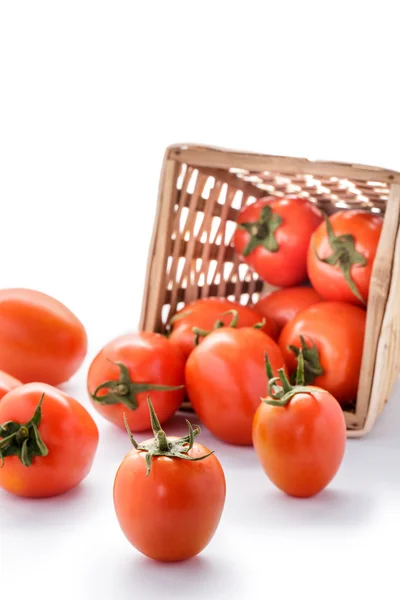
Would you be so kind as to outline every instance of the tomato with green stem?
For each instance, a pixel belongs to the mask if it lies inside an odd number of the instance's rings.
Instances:
[[[205,338],[192,352],[187,360],[185,369],[186,389],[191,405],[201,420],[214,436],[228,443],[242,445],[252,445],[252,421],[260,399],[265,390],[264,381],[264,353],[268,352],[275,372],[280,368],[285,368],[283,356],[276,342],[259,329],[251,328],[233,328],[223,327],[208,334]],[[203,332],[195,331],[202,336]]]
[[[254,309],[264,317],[273,319],[276,323],[279,331],[302,310],[319,302],[322,300],[318,293],[312,287],[302,286],[279,289],[262,296],[254,306]]]
[[[186,420],[190,433],[182,438],[167,437],[160,424],[150,400],[148,403],[154,438],[138,444],[130,432],[128,422],[126,425],[133,448],[121,463],[116,475],[114,485],[114,505],[119,524],[126,537],[135,548],[148,557],[160,561],[170,562],[186,560],[200,553],[209,543],[214,535],[219,523],[225,503],[226,485],[224,473],[220,463],[214,454],[195,441],[200,432],[200,427],[194,427]]]
[[[268,396],[262,400],[255,415],[253,425],[253,442],[257,456],[266,474],[273,484],[282,491],[291,496],[307,498],[318,494],[330,483],[337,473],[344,457],[346,441],[346,425],[343,413],[336,399],[327,391],[317,387],[305,385],[302,353],[300,352],[295,386],[290,384],[283,369],[279,370],[279,376],[275,377],[267,356],[266,363],[268,380]]]
[[[195,339],[193,333],[193,327],[204,330],[208,330],[212,329],[217,319],[223,324],[228,325],[229,321],[228,316],[233,310],[237,312],[237,327],[248,327],[262,322],[262,330],[274,339],[277,339],[277,329],[276,324],[273,319],[266,317],[263,322],[263,316],[253,308],[226,299],[221,297],[208,297],[189,303],[182,309],[170,320],[169,325],[170,330],[169,337],[170,342],[181,350],[186,358],[187,358],[195,346]]]
[[[177,411],[184,399],[184,373],[185,361],[181,352],[162,335],[149,331],[121,336],[111,341],[99,352],[90,365],[87,378],[88,391],[93,405],[100,414],[119,427],[124,428],[123,414],[125,410],[130,428],[134,431],[150,430],[151,424],[146,401],[147,393],[152,392],[153,401],[161,423],[165,422]]]
[[[99,436],[97,426],[88,412],[80,403],[51,386],[40,383],[30,383],[16,388],[3,397],[0,404],[0,487],[18,496],[37,498],[53,496],[66,492],[80,483],[90,472],[97,448]]]
[[[310,280],[313,286],[323,299],[335,301],[344,301],[360,305],[365,305],[368,299],[369,287],[373,265],[382,228],[383,220],[379,215],[359,210],[337,211],[324,221],[313,234],[308,252],[307,267]]]
[[[343,405],[352,404],[356,398],[362,358],[365,332],[366,316],[365,310],[355,305],[343,302],[320,302],[302,311],[284,327],[280,335],[279,344],[290,373],[295,373],[297,366],[297,357],[301,348],[303,352],[305,368],[305,377],[307,385],[312,384],[327,390]]]
[[[322,214],[317,207],[307,200],[299,198],[286,198],[266,197],[244,207],[240,212],[234,237],[234,245],[237,252],[248,265],[265,281],[275,286],[288,287],[300,284],[307,279],[307,251],[311,235],[323,220]]]

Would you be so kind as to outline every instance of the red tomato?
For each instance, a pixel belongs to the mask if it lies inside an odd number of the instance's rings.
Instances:
[[[69,309],[53,298],[37,291],[24,289],[2,289],[0,293],[0,368],[23,382],[41,381],[53,385],[57,385],[70,379],[83,362],[87,349],[87,337],[83,325]]]
[[[225,502],[226,486],[223,469],[214,454],[210,454],[208,449],[193,441],[199,432],[199,428],[193,429],[189,423],[189,435],[180,439],[176,437],[166,437],[154,415],[153,420],[154,438],[138,445],[132,437],[134,448],[124,459],[117,472],[114,485],[114,504],[117,517],[122,530],[133,546],[148,557],[161,561],[180,561],[194,556],[203,550],[211,540],[218,526]]]
[[[318,493],[328,485],[339,469],[345,452],[346,436],[346,426],[343,413],[336,399],[324,390],[313,386],[305,387],[300,377],[293,387],[285,379],[285,389],[269,385],[270,395],[258,407],[253,424],[253,442],[257,456],[266,474],[279,489],[290,495],[298,497],[309,497]]]
[[[229,311],[234,310],[238,312],[238,327],[247,327],[252,326],[263,321],[263,316],[254,309],[226,299],[218,297],[210,297],[191,302],[176,314],[171,323],[171,333],[168,339],[180,349],[187,358],[195,345],[195,337],[193,331],[194,327],[205,330],[212,330],[217,320],[221,321],[227,326],[231,320],[232,316],[225,314]],[[274,339],[277,339],[277,330],[276,323],[270,318],[265,318],[265,325],[260,329],[269,335]]]
[[[342,302],[321,302],[302,311],[290,322],[283,329],[280,336],[279,344],[290,372],[295,372],[297,364],[296,354],[302,345],[300,335],[304,340],[303,347],[304,355],[306,383],[315,385],[329,391],[343,405],[353,402],[356,398],[362,357],[366,318],[366,313],[362,308]],[[290,347],[295,347],[295,353]]]
[[[335,213],[324,223],[319,226],[312,237],[308,252],[308,275],[313,286],[323,299],[330,300],[340,300],[363,305],[367,301],[373,264],[384,220],[378,215],[359,210],[348,210]]]
[[[130,428],[135,431],[150,430],[150,420],[146,400],[150,390],[161,424],[168,420],[180,406],[184,399],[184,358],[181,352],[162,335],[149,332],[142,332],[119,337],[107,344],[97,355],[90,366],[87,380],[88,390],[93,406],[107,419],[124,429],[123,415],[125,411]]]
[[[99,436],[97,426],[88,412],[81,404],[51,386],[40,383],[30,383],[17,388],[8,393],[0,402],[0,460],[3,455],[4,464],[0,471],[0,487],[16,495],[35,498],[54,496],[65,492],[79,484],[90,471],[97,448]]]
[[[276,323],[280,331],[286,323],[290,321],[302,310],[321,301],[321,298],[313,288],[309,287],[294,287],[275,290],[260,298],[260,300],[253,306],[260,314],[267,318],[272,318]]]
[[[293,286],[301,283],[307,278],[307,251],[311,235],[324,218],[318,208],[307,200],[296,198],[278,198],[268,197],[261,198],[254,203],[243,208],[239,215],[238,224],[234,237],[234,246],[241,257],[263,280],[273,285],[283,287]]]
[[[21,382],[7,373],[0,371],[0,399],[10,391],[22,385],[22,382]]]
[[[284,366],[284,360],[278,345],[262,331],[250,328],[233,329],[229,328],[221,328],[211,333],[193,351],[187,360],[185,373],[187,394],[194,410],[212,434],[226,442],[241,445],[252,445],[252,421],[260,399],[265,393],[265,378],[264,353],[267,352],[275,371]]]

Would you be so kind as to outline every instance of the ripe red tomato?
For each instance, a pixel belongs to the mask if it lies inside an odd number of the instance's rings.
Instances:
[[[106,345],[96,356],[90,366],[87,381],[88,390],[93,406],[107,419],[124,429],[123,415],[125,411],[130,428],[135,431],[150,430],[150,419],[146,402],[147,395],[151,390],[153,402],[162,424],[168,420],[176,411],[184,400],[184,358],[181,352],[162,335],[149,332],[142,332],[118,337]]]
[[[13,389],[22,385],[22,382],[8,374],[0,370],[0,399]]]
[[[330,300],[338,300],[363,305],[367,302],[372,268],[384,220],[378,215],[359,210],[348,210],[335,213],[319,226],[313,235],[308,252],[308,275],[313,286],[323,299]]]
[[[171,321],[171,332],[168,339],[181,350],[186,358],[189,356],[195,345],[195,337],[193,331],[194,327],[205,330],[211,330],[218,319],[227,326],[231,320],[232,316],[224,313],[234,310],[238,312],[238,327],[247,327],[252,326],[263,321],[263,316],[254,309],[226,299],[221,297],[210,297],[194,301],[188,304],[176,314]],[[277,339],[277,329],[276,324],[271,318],[266,317],[264,326],[260,329],[269,335],[274,339]]]
[[[309,287],[302,287],[298,287],[278,289],[264,296],[254,305],[254,309],[258,311],[263,317],[271,318],[275,321],[280,331],[286,323],[290,321],[302,310],[321,301],[321,298],[313,288]]]
[[[327,390],[343,405],[351,403],[356,399],[362,357],[366,318],[366,312],[362,308],[343,302],[321,302],[302,311],[290,322],[283,329],[280,336],[279,344],[290,372],[295,372],[297,365],[296,355],[299,348],[303,347],[306,383],[315,385]]]
[[[346,426],[343,413],[336,399],[326,391],[314,386],[305,386],[301,376],[297,378],[296,385],[292,387],[282,373],[281,376],[282,387],[269,384],[269,395],[259,406],[255,415],[253,425],[253,442],[257,456],[267,476],[283,492],[296,497],[309,497],[318,493],[327,486],[336,474],[344,456],[346,440]]]
[[[154,438],[138,445],[135,440],[131,437],[134,448],[124,459],[117,472],[114,485],[114,506],[121,529],[134,547],[148,557],[160,561],[178,561],[190,558],[198,554],[208,545],[218,526],[225,502],[226,488],[224,472],[217,458],[205,447],[193,441],[199,432],[199,427],[193,430],[189,422],[189,435],[179,439],[175,437],[166,437],[153,411],[152,412]]]
[[[34,498],[54,496],[65,492],[79,484],[90,471],[97,448],[99,436],[97,426],[88,412],[80,403],[49,385],[40,383],[30,383],[17,388],[8,393],[0,402],[0,461],[4,458],[4,464],[0,471],[0,487],[16,495]]]
[[[263,280],[275,286],[284,287],[297,285],[303,282],[307,276],[306,264],[307,260],[307,251],[311,235],[324,218],[318,208],[307,200],[298,198],[268,198],[261,198],[254,203],[243,208],[239,215],[237,228],[234,235],[234,246],[241,257]]]
[[[260,399],[265,393],[264,352],[269,354],[274,371],[284,366],[284,360],[278,345],[262,331],[251,328],[234,329],[230,328],[221,328],[208,335],[192,352],[187,360],[185,372],[187,394],[194,410],[211,433],[225,442],[241,445],[252,445],[252,421]]]
[[[87,337],[83,325],[71,311],[52,297],[37,291],[25,289],[2,289],[0,293],[0,368],[23,382],[41,381],[53,385],[57,385],[70,379],[80,366],[84,359],[87,351]]]

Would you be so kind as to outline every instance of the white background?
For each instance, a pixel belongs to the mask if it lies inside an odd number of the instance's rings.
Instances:
[[[86,325],[90,339],[88,360],[68,387],[85,403],[85,369],[96,351],[111,338],[137,327],[149,238],[152,229],[159,174],[165,146],[178,142],[194,142],[269,153],[358,162],[400,169],[398,73],[399,69],[398,21],[394,2],[209,2],[38,1],[4,1],[0,3],[0,287],[31,287],[51,294],[71,308]],[[227,473],[228,489],[226,510],[216,537],[201,557],[183,565],[161,566],[141,558],[122,537],[114,518],[111,497],[113,475],[128,446],[125,436],[97,418],[103,436],[94,469],[84,485],[62,498],[41,502],[26,502],[0,494],[0,587],[3,598],[29,593],[29,598],[122,599],[137,597],[245,599],[261,593],[263,597],[356,598],[372,593],[398,599],[398,555],[390,546],[398,543],[400,531],[399,503],[400,413],[396,394],[370,437],[349,443],[342,470],[327,492],[309,502],[292,501],[275,491],[264,478],[250,449],[229,448],[204,436],[205,442],[215,447]]]

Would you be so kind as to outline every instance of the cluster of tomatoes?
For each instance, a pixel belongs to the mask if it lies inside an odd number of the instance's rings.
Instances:
[[[348,210],[326,217],[307,200],[266,198],[241,210],[233,243],[238,253],[264,280],[281,289],[265,295],[251,308],[225,298],[204,298],[188,304],[171,318],[166,335],[148,332],[129,334],[111,341],[94,357],[87,375],[88,396],[99,414],[128,432],[134,449],[123,459],[114,480],[114,507],[123,532],[139,551],[158,560],[171,561],[184,559],[199,553],[213,537],[223,511],[226,490],[224,472],[216,456],[196,441],[200,429],[188,423],[188,434],[182,438],[166,437],[162,426],[188,399],[194,411],[214,436],[229,444],[252,445],[267,475],[278,488],[292,496],[309,497],[319,492],[334,478],[344,456],[346,429],[342,408],[355,402],[361,362],[369,281],[382,225],[381,217],[365,212]],[[81,404],[55,387],[69,379],[81,365],[88,347],[84,326],[64,305],[38,291],[14,289],[0,292],[0,486],[14,494],[29,497],[42,497],[60,494],[80,483],[91,470],[99,439],[97,425]],[[154,437],[138,445],[132,433],[153,429]]]

